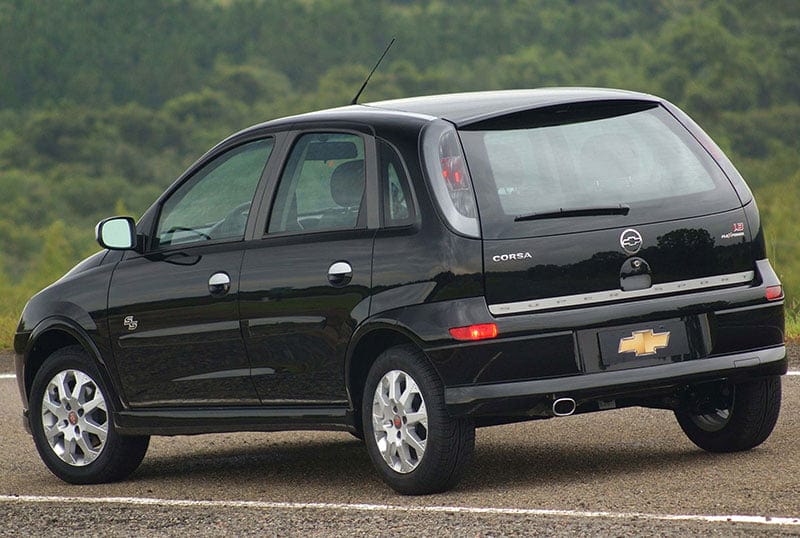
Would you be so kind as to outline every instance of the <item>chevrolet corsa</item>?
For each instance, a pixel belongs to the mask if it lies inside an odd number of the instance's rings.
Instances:
[[[782,287],[767,258],[756,202],[741,176],[715,143],[683,111],[655,96],[616,90],[565,88],[429,96],[350,106],[271,121],[245,130],[221,142],[184,173],[136,223],[128,217],[107,218],[96,227],[102,249],[28,302],[15,335],[16,369],[27,427],[46,466],[70,484],[122,480],[141,464],[151,435],[304,429],[343,430],[362,438],[378,473],[387,484],[404,495],[438,492],[454,487],[469,465],[477,427],[637,406],[672,410],[690,441],[710,452],[748,451],[768,439],[780,412],[781,376],[786,370]]]

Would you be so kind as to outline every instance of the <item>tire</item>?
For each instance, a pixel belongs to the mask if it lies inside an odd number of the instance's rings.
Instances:
[[[705,409],[701,412],[679,411],[675,412],[679,425],[690,440],[699,447],[709,452],[722,453],[744,451],[754,448],[764,442],[773,430],[779,415],[781,399],[781,383],[779,375],[732,385],[725,385],[719,392],[724,396],[727,403],[722,409]]]
[[[364,387],[362,410],[363,432],[368,453],[381,478],[398,493],[410,495],[432,494],[445,491],[455,486],[468,466],[474,449],[475,429],[472,420],[451,418],[446,412],[443,385],[422,351],[410,345],[391,347],[380,355],[370,369]]]
[[[64,481],[74,484],[88,484],[112,482],[125,478],[137,468],[143,459],[149,444],[149,436],[123,436],[117,433],[113,423],[110,393],[94,363],[81,347],[69,347],[55,351],[45,362],[34,378],[29,399],[31,429],[36,446],[41,458],[51,472]]]

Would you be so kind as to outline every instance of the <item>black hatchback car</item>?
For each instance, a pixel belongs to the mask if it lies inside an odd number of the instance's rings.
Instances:
[[[768,261],[756,202],[739,173],[711,139],[675,105],[650,95],[615,90],[568,88],[428,96],[343,107],[263,123],[229,137],[189,168],[136,223],[126,216],[103,220],[96,230],[102,249],[28,302],[15,337],[17,379],[24,406],[24,420],[47,467],[71,484],[122,480],[142,462],[150,436],[253,430],[327,429],[348,431],[362,438],[380,476],[398,492],[416,494],[447,490],[460,479],[473,451],[475,427],[636,406],[671,409],[688,438],[706,451],[723,452],[752,449],[769,437],[780,411],[780,375],[786,372],[782,286]]]

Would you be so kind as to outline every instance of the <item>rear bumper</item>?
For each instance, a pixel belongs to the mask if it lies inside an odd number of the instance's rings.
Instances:
[[[453,416],[500,416],[533,418],[546,415],[547,403],[563,397],[573,398],[576,402],[594,400],[613,400],[635,396],[642,398],[650,394],[670,392],[683,386],[709,381],[725,379],[737,382],[760,377],[786,374],[788,364],[785,345],[770,348],[661,365],[546,379],[451,387],[445,389],[445,403]]]

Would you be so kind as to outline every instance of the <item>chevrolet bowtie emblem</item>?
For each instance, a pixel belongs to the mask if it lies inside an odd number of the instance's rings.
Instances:
[[[635,357],[651,355],[655,354],[658,349],[666,348],[669,342],[670,332],[654,333],[652,329],[641,331],[634,331],[630,337],[621,338],[619,342],[618,353],[635,353]]]

